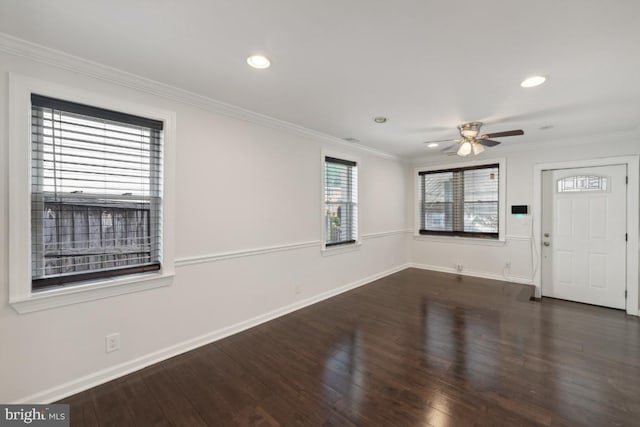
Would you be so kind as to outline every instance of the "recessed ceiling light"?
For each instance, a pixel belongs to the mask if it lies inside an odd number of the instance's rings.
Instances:
[[[521,82],[521,87],[525,88],[529,88],[541,85],[543,83],[546,81],[546,77],[542,76],[533,76],[526,79]]]
[[[381,124],[381,123],[385,123],[387,120],[387,118],[385,117],[379,116],[374,118],[374,122]]]
[[[260,55],[252,55],[247,58],[247,63],[252,67],[258,69],[265,69],[269,67],[270,67],[270,61],[267,57]]]
[[[356,143],[354,142],[358,142],[360,141],[356,138],[352,137],[346,137],[342,138],[344,141],[351,142]]]
[[[551,125],[545,125],[538,128],[541,130],[546,130],[551,129],[555,126]]]
[[[430,143],[426,146],[429,148],[435,148],[439,146],[439,144],[437,143]]]

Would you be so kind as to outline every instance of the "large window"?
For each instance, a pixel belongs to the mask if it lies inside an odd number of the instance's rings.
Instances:
[[[31,98],[32,110],[31,177],[31,270],[33,290],[114,276],[159,270],[161,261],[162,199],[162,122],[33,94]]]
[[[419,172],[420,184],[420,234],[431,235],[444,235],[489,238],[497,239],[499,234],[499,164]]]
[[[325,232],[324,241],[326,247],[338,245],[355,243],[357,239],[357,168],[356,162],[330,157],[325,157],[324,169],[325,207]]]

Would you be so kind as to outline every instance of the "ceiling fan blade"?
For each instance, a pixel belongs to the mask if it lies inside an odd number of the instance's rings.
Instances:
[[[457,139],[446,139],[444,140],[438,140],[424,141],[424,143],[431,143],[448,142],[458,142],[461,140]]]
[[[482,139],[497,138],[502,137],[513,136],[524,135],[524,131],[522,130],[512,130],[510,131],[498,132],[494,133],[484,134],[478,137],[478,139]]]
[[[501,142],[493,140],[487,139],[478,139],[477,142],[478,143],[484,146],[491,147],[493,147],[501,143]]]
[[[446,151],[450,150],[458,145],[458,141],[457,143],[450,145],[446,147],[441,150],[442,152],[446,152]]]

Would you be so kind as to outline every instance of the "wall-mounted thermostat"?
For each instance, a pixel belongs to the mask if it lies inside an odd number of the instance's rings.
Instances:
[[[511,213],[514,214],[528,214],[528,205],[512,205],[511,208]]]

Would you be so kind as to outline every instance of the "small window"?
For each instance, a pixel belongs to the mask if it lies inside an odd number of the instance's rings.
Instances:
[[[488,238],[497,239],[499,235],[499,164],[494,164],[474,167],[419,172],[420,184],[420,234],[427,235],[443,235]]]
[[[605,177],[592,175],[590,176],[572,176],[560,179],[557,182],[557,192],[581,192],[604,191],[608,191],[608,179]]]
[[[33,94],[31,98],[32,108],[32,138],[31,219],[32,287],[33,291],[89,280],[159,270],[161,261],[162,199],[162,122]]]
[[[325,186],[325,195],[324,199],[325,209],[325,234],[324,238],[325,246],[331,246],[356,243],[357,237],[357,166],[356,162],[329,157],[325,157],[324,172]]]

